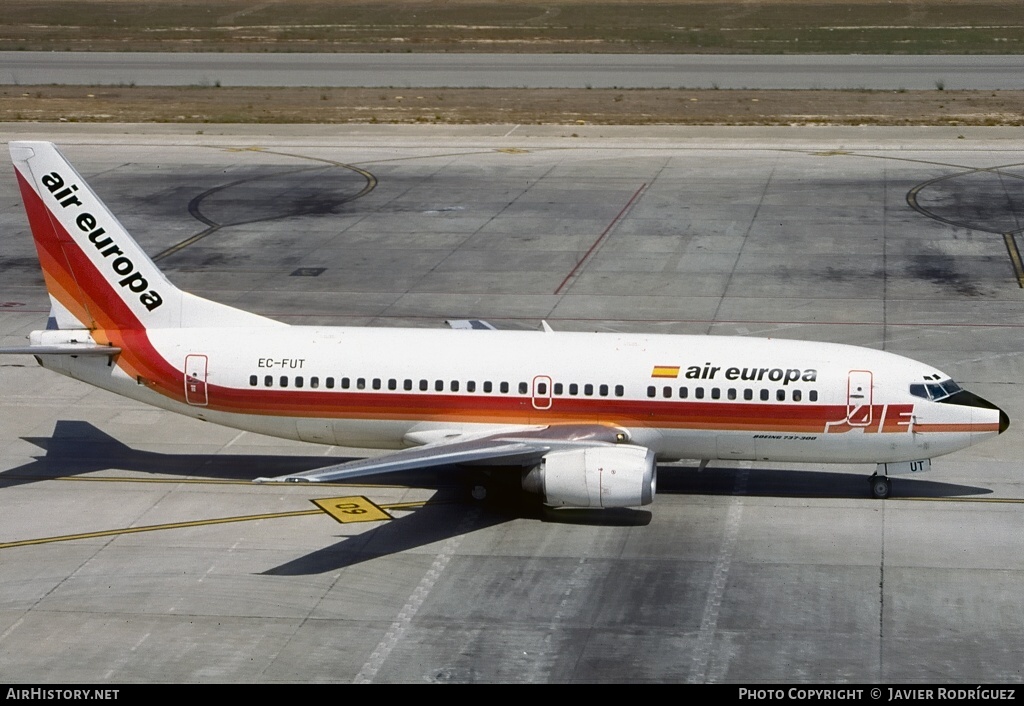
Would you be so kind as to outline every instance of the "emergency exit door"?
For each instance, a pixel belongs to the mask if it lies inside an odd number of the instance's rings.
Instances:
[[[873,376],[870,371],[858,370],[849,371],[848,382],[847,405],[847,423],[853,426],[869,426],[872,421]]]

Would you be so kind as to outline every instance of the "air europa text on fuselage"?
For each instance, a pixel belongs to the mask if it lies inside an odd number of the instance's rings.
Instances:
[[[782,382],[784,386],[794,382],[815,382],[817,378],[817,370],[810,368],[801,370],[797,368],[781,369],[783,368],[727,367],[722,374],[725,379],[731,381],[763,381]],[[696,365],[687,367],[683,377],[687,379],[700,380],[714,380],[723,367],[719,366],[714,366],[709,362],[702,366]]]
[[[149,283],[143,275],[138,272],[134,264],[98,223],[97,218],[84,210],[76,216],[75,223],[107,260],[111,268],[119,276],[118,285],[139,295],[139,301],[148,311],[152,311],[160,306],[163,302],[162,298],[155,290],[149,289]],[[41,178],[41,182],[63,208],[84,206],[76,194],[78,187],[75,183],[68,185],[58,172],[52,172]]]

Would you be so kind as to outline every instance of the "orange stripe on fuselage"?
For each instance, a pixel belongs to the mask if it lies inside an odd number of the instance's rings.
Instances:
[[[530,397],[486,395],[445,395],[387,392],[304,391],[261,388],[232,388],[208,385],[208,408],[231,413],[332,419],[462,422],[505,424],[549,424],[598,423],[625,426],[652,426],[666,428],[718,431],[767,431],[785,433],[819,434],[824,432],[827,424],[846,413],[846,407],[833,405],[777,405],[601,398],[555,397],[549,409],[534,409]],[[873,432],[906,433],[907,427],[886,423],[883,429],[873,428]]]
[[[914,431],[918,433],[968,432],[976,433],[985,432],[999,432],[999,426],[998,421],[993,423],[947,423],[919,424],[914,424]]]

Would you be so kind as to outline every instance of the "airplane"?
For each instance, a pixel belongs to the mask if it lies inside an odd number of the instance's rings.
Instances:
[[[729,336],[559,332],[544,322],[540,331],[507,331],[476,321],[450,322],[450,329],[293,326],[192,295],[171,284],[53,143],[16,140],[9,147],[51,303],[46,329],[30,333],[30,345],[1,349],[1,353],[32,354],[43,367],[134,400],[200,420],[267,435],[316,443],[391,450],[384,454],[257,482],[334,482],[383,473],[465,463],[512,481],[551,508],[643,507],[654,500],[659,462],[696,458],[703,469],[711,460],[877,464],[869,479],[871,495],[884,500],[891,492],[890,476],[929,470],[932,458],[968,447],[1005,431],[1010,423],[1005,411],[961,387],[933,366],[887,352],[842,344]]]

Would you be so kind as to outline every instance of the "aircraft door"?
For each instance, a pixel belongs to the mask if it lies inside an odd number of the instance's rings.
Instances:
[[[847,405],[847,423],[852,426],[867,426],[871,424],[873,415],[872,407],[873,399],[873,375],[871,371],[857,370],[849,371],[848,380]]]
[[[186,355],[184,380],[185,400],[189,405],[198,406],[206,406],[208,402],[207,387],[208,359],[206,355]]]
[[[551,378],[544,375],[534,376],[532,383],[532,402],[534,409],[541,410],[546,410],[551,408],[552,404],[552,387]]]

